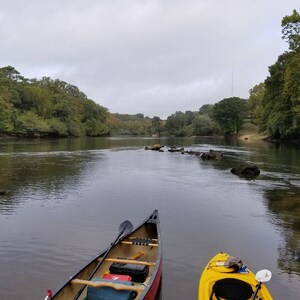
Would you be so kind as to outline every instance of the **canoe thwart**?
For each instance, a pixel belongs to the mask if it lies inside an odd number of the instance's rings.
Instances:
[[[146,238],[142,238],[131,236],[130,235],[129,240],[136,239],[144,239]],[[152,242],[157,242],[160,240],[152,238],[151,239],[147,238],[149,239],[147,240],[152,240]]]
[[[78,279],[74,279],[70,282],[73,284],[80,284],[95,287],[93,288],[109,287],[118,290],[129,290],[138,292],[142,292],[144,289],[144,287],[140,287],[127,285],[116,283],[109,282],[93,281]]]
[[[110,262],[114,262],[128,264],[137,264],[150,266],[154,266],[157,264],[154,262],[142,261],[127,259],[111,258],[106,258],[105,261]],[[96,259],[99,261],[100,261],[103,259],[101,258]]]
[[[126,244],[137,245],[153,247],[158,247],[158,244],[156,239],[146,238],[131,237],[130,239],[129,237],[129,241],[127,240],[122,241],[122,244]]]
[[[122,244],[135,245],[147,246],[152,247],[158,247],[158,244],[151,244],[153,243],[145,244],[137,244],[130,241],[123,241],[121,242]]]

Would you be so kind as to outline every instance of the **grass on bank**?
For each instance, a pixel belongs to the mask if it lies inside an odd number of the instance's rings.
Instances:
[[[259,133],[258,126],[252,123],[250,119],[247,119],[244,123],[242,128],[239,134],[238,138],[246,140],[246,139],[251,140],[262,140],[268,138],[268,136],[266,132],[263,132]]]

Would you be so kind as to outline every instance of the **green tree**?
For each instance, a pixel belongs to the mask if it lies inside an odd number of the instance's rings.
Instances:
[[[185,125],[187,126],[192,124],[195,117],[196,113],[192,111],[185,111]]]
[[[151,122],[151,126],[152,132],[153,134],[157,134],[160,135],[162,130],[162,121],[158,116],[154,116]]]
[[[291,114],[290,127],[288,130],[288,135],[293,138],[300,138],[300,51],[296,51],[291,57],[287,63],[286,68],[284,75],[284,84],[282,92],[283,97],[286,101],[290,101],[291,105]]]
[[[183,135],[183,129],[185,125],[185,115],[183,112],[179,111],[178,111],[173,114],[169,116],[168,117],[165,125],[167,129],[171,134],[178,135]]]
[[[95,119],[90,119],[85,122],[85,127],[86,135],[91,136],[102,136],[107,135],[109,134],[109,130],[108,126],[102,123]]]
[[[30,111],[28,111],[18,116],[15,123],[15,132],[19,135],[32,137],[46,134],[50,131],[50,127],[48,123],[43,119],[35,114],[34,112]]]
[[[201,106],[199,110],[199,114],[201,115],[205,115],[205,114],[209,116],[211,119],[213,116],[213,109],[214,105],[212,104],[206,104],[202,106]]]
[[[152,119],[148,117],[144,117],[144,115],[139,113],[139,114],[132,115],[126,114],[120,114],[116,113],[114,114],[110,114],[108,118],[109,119],[110,129],[110,133],[116,135],[150,135],[154,133],[155,131],[152,127]]]
[[[236,97],[228,98],[222,100],[214,105],[214,109],[213,113],[215,121],[218,123],[225,136],[233,135],[234,134],[238,134],[241,128],[245,118],[247,117],[249,113],[248,105],[247,100]]]
[[[299,51],[300,47],[300,17],[299,13],[295,10],[294,9],[292,15],[288,16],[285,16],[282,20],[281,24],[282,28],[282,34],[284,35],[281,37],[289,43],[289,49],[293,51]]]
[[[269,67],[269,72],[270,74],[265,81],[265,94],[263,102],[263,119],[270,136],[274,138],[282,139],[287,138],[290,134],[290,130],[293,126],[293,119],[292,108],[293,104],[290,95],[290,91],[283,95],[284,86],[286,85],[285,79],[285,75],[287,68],[288,63],[293,55],[293,53],[286,52],[280,56],[275,64]]]
[[[48,119],[48,123],[50,128],[49,131],[50,135],[60,137],[68,137],[68,129],[65,123],[64,123],[60,120],[56,118],[50,118],[52,119]]]
[[[9,103],[3,99],[1,95],[0,96],[0,133],[12,133],[14,128],[13,125],[12,119],[13,111],[13,107],[11,103]]]
[[[218,125],[216,123],[208,114],[200,114],[200,113],[194,118],[193,125],[194,131],[194,135],[203,136],[210,136],[218,133],[219,131]]]
[[[263,83],[250,90],[250,96],[249,100],[252,116],[259,126],[260,131],[267,130],[271,138],[286,139],[294,139],[300,137],[300,15],[295,9],[292,14],[283,18],[281,23],[282,29],[283,39],[289,43],[290,52],[286,52],[280,55],[275,63],[269,67],[269,75]]]
[[[261,131],[265,130],[266,128],[265,123],[263,117],[263,102],[265,94],[265,87],[264,83],[261,83],[257,85],[250,89],[250,94],[248,104],[249,102],[249,106],[251,117],[251,119],[253,123],[258,125]]]
[[[10,66],[8,66],[0,68],[0,71],[1,77],[4,77],[8,79],[13,82],[19,82],[26,81],[25,79],[14,67]]]
[[[91,100],[75,86],[57,79],[53,80],[47,76],[40,79],[25,79],[14,67],[8,66],[0,69],[0,132],[13,133],[24,136],[46,135],[63,136],[79,136],[83,134],[96,135],[108,135],[108,110]]]
[[[50,111],[51,107],[51,102],[48,94],[46,90],[41,88],[37,86],[31,86],[31,85],[23,88],[22,99],[20,105],[19,103],[19,108],[21,108],[25,110],[33,110],[37,115],[41,117],[45,117],[49,116]]]
[[[17,70],[10,66],[0,68],[0,94],[6,103],[10,103],[14,105],[17,105],[20,101],[21,100],[20,93],[20,82],[21,84],[23,78]]]

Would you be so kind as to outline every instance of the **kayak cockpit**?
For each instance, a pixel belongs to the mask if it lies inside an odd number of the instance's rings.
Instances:
[[[236,299],[248,299],[252,296],[253,292],[251,285],[241,280],[233,278],[225,278],[219,280],[215,282],[212,289],[212,293],[209,299],[213,299],[214,294],[217,299],[229,299],[227,300]]]

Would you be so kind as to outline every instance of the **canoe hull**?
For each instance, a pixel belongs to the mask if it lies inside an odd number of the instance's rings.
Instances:
[[[159,267],[156,275],[152,284],[150,288],[146,294],[143,299],[146,300],[155,300],[158,295],[160,283],[161,283],[162,271],[162,259],[161,259]]]
[[[80,280],[91,280],[90,276],[98,265],[99,267],[93,277],[94,278],[103,278],[104,274],[108,273],[113,260],[121,258],[131,258],[139,254],[143,255],[138,260],[145,263],[151,262],[149,269],[149,274],[143,284],[134,282],[134,287],[138,288],[142,287],[142,291],[140,291],[135,299],[138,300],[142,299],[153,300],[155,299],[161,279],[162,273],[162,252],[160,226],[158,211],[156,210],[138,226],[129,233],[122,237],[120,239],[113,247],[109,247],[96,257],[82,269],[78,272],[57,291],[50,300],[73,300],[79,291],[84,287],[84,289],[78,299],[81,300],[85,299],[87,295],[87,286],[79,283]],[[145,243],[139,241],[135,243],[135,237],[139,237],[145,240]],[[74,279],[78,279],[79,280],[71,281]],[[106,250],[110,250],[108,254]]]

